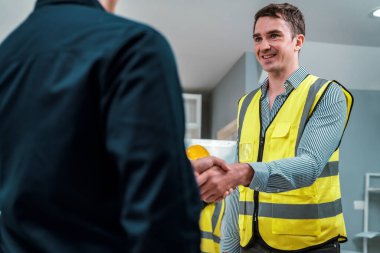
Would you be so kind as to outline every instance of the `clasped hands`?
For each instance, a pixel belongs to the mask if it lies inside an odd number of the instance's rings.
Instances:
[[[206,157],[191,161],[198,186],[200,187],[200,194],[202,200],[209,203],[219,201],[226,197],[228,195],[240,184],[244,184],[245,172],[248,165],[239,163],[233,164],[227,164],[224,160],[211,156]],[[252,170],[250,167],[249,169],[251,172]]]

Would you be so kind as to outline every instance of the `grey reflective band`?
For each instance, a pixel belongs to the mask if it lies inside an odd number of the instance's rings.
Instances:
[[[213,232],[215,231],[217,225],[218,219],[221,213],[223,203],[221,202],[215,202],[214,204],[215,206],[211,221],[212,223],[212,232],[201,231],[202,235],[202,238],[206,239],[210,239],[217,243],[220,243],[220,237],[216,236]]]
[[[342,213],[342,208],[341,199],[337,199],[337,200],[330,202],[318,204],[281,204],[265,203],[261,202],[259,205],[259,217],[281,218],[284,219],[320,219],[325,218],[334,217]],[[239,213],[242,215],[252,215],[253,211],[250,206],[252,202],[246,202],[249,207],[244,209],[244,202],[240,202],[240,208]],[[241,213],[241,209],[247,211],[247,213]]]
[[[204,239],[208,239],[212,240],[217,243],[220,243],[220,237],[217,236],[210,232],[201,231],[201,238]]]
[[[213,237],[213,234],[210,232],[201,231],[202,237],[202,238],[207,239],[211,239],[212,241]]]
[[[244,99],[241,106],[239,114],[239,123],[238,128],[237,143],[239,144],[240,140],[242,128],[243,123],[247,109],[256,93],[261,89],[259,88],[250,92]],[[238,148],[237,149],[239,153],[239,146],[238,144]]]
[[[217,236],[213,234],[213,241],[219,244],[220,242],[220,237]]]
[[[335,176],[339,174],[339,169],[338,167],[339,163],[338,161],[334,161],[332,162],[328,162],[324,168],[319,178],[329,177],[331,176]]]
[[[254,202],[251,201],[247,202],[241,201],[239,203],[239,214],[242,215],[253,215],[254,211]]]
[[[221,213],[222,205],[223,204],[220,200],[220,202],[216,202],[214,203],[215,207],[212,218],[212,231],[215,231],[215,229],[217,225],[218,219]]]
[[[297,139],[295,149],[295,154],[297,154],[297,149],[301,138],[305,127],[309,118],[309,114],[312,106],[315,100],[315,98],[317,94],[323,85],[328,81],[324,79],[318,78],[312,85],[309,90],[301,119],[299,127]]]

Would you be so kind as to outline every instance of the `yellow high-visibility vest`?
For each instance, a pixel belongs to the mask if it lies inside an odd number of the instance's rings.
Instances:
[[[225,206],[224,200],[221,201],[207,204],[202,210],[200,217],[201,242],[201,252],[208,253],[219,253],[220,251],[221,224]]]
[[[345,225],[342,211],[340,185],[338,166],[339,156],[338,148],[330,158],[322,173],[312,185],[298,189],[279,193],[268,193],[254,191],[247,187],[239,186],[240,197],[239,202],[239,218],[240,244],[244,251],[258,241],[265,246],[275,249],[288,251],[312,248],[320,246],[332,240],[347,241]],[[260,113],[260,106],[261,88],[243,97],[239,102],[238,120],[239,162],[244,163],[260,161],[267,162],[279,159],[295,157],[297,148],[304,129],[317,104],[323,96],[326,90],[332,82],[309,75],[299,86],[291,92],[279,111],[266,130],[264,138],[261,138]],[[345,88],[338,83],[341,87],[346,97],[347,109],[346,126],[349,118],[353,102],[353,97]]]

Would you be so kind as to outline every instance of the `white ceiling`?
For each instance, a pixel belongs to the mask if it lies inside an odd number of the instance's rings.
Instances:
[[[271,2],[283,2],[283,1],[251,0],[119,0],[117,14],[147,23],[162,32],[168,39],[174,50],[178,65],[182,84],[185,90],[207,91],[214,87],[245,51],[250,51],[252,47],[252,24],[254,13],[260,8]],[[380,0],[290,0],[286,2],[296,4],[304,14],[306,21],[306,41],[375,47],[380,48],[380,21],[369,17],[369,12],[380,5]],[[22,0],[14,1],[0,0],[0,41],[4,38],[16,25],[24,19],[34,6],[34,0]]]

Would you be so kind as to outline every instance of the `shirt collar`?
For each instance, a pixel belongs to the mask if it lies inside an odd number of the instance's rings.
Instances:
[[[37,0],[35,7],[35,9],[39,9],[41,7],[46,5],[65,4],[75,4],[84,5],[95,8],[105,10],[98,0]]]
[[[303,67],[301,66],[294,72],[293,72],[285,82],[283,85],[287,94],[289,94],[290,91],[298,87],[301,83],[309,74],[307,70]],[[268,89],[268,86],[269,82],[268,77],[262,82],[261,87],[261,89],[264,97]]]

